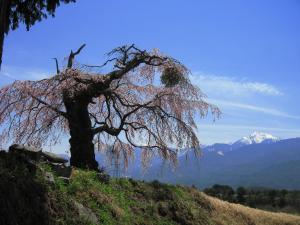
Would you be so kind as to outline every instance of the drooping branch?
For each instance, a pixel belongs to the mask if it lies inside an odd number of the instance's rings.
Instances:
[[[110,134],[111,135],[117,136],[123,129],[123,128],[126,123],[126,119],[131,115],[135,113],[139,110],[144,108],[145,109],[149,109],[148,105],[149,107],[153,102],[162,97],[165,96],[164,94],[160,95],[156,95],[153,99],[143,104],[139,104],[129,105],[124,103],[121,99],[116,93],[112,93],[111,99],[113,103],[112,104],[114,109],[118,116],[120,120],[120,124],[117,128],[113,127],[109,127],[107,123],[99,127],[93,129],[93,133],[96,134],[104,131]],[[127,112],[126,114],[122,115],[120,111],[116,105],[116,101],[115,97],[118,99],[123,106],[130,107],[131,111]],[[108,116],[106,120],[110,117],[110,112],[109,101],[110,100],[106,99],[106,102],[108,110]]]
[[[187,68],[175,59],[164,55],[156,50],[151,51],[141,50],[133,45],[116,48],[109,54],[109,58],[101,67],[112,64],[114,69],[104,75],[94,71],[99,67],[84,67],[72,68],[75,56],[79,54],[85,45],[83,45],[75,52],[71,51],[68,60],[68,65],[65,70],[59,71],[57,59],[56,64],[57,74],[53,77],[33,82],[23,81],[10,86],[6,89],[0,89],[0,118],[0,124],[5,120],[9,121],[9,126],[6,135],[12,131],[17,140],[28,140],[39,144],[48,139],[47,135],[56,130],[68,133],[70,124],[76,128],[72,130],[73,139],[81,135],[73,130],[80,133],[82,129],[77,129],[79,123],[84,128],[86,133],[93,137],[99,149],[113,144],[113,153],[118,154],[131,154],[135,147],[139,147],[146,151],[156,152],[165,159],[176,160],[176,153],[179,149],[188,148],[199,150],[199,141],[195,131],[197,124],[196,118],[205,117],[210,110],[217,118],[220,112],[218,108],[204,101],[205,96],[198,87],[194,86],[188,78],[189,72]],[[174,71],[179,81],[166,83],[162,83],[162,73],[168,80]],[[86,124],[82,124],[81,115],[85,118]],[[145,158],[150,156],[145,152]],[[92,142],[89,146],[94,146]]]
[[[28,93],[30,97],[31,97],[40,103],[44,105],[51,110],[52,110],[58,114],[65,117],[65,118],[69,118],[68,117],[67,113],[60,110],[54,107],[50,104],[44,101],[33,95],[29,93]]]
[[[199,149],[199,142],[197,136],[193,130],[196,125],[193,118],[198,109],[201,117],[206,115],[209,108],[217,117],[219,113],[218,109],[202,100],[202,95],[197,88],[190,84],[189,80],[185,77],[181,81],[176,87],[164,89],[150,85],[142,87],[132,84],[142,75],[147,80],[152,81],[151,76],[160,71],[151,70],[154,68],[161,68],[173,66],[177,66],[177,70],[186,73],[186,68],[177,61],[171,58],[160,55],[152,54],[145,51],[137,50],[133,45],[126,48],[122,47],[114,50],[113,53],[119,53],[120,57],[114,57],[113,60],[108,61],[104,64],[114,61],[116,70],[104,76],[100,83],[104,87],[103,81],[109,84],[107,89],[102,89],[104,94],[110,96],[109,100],[113,103],[106,104],[107,113],[105,117],[105,123],[100,126],[93,129],[94,134],[106,133],[112,136],[117,136],[124,131],[125,138],[132,146],[150,149],[153,148],[164,152],[164,157],[170,156],[172,149],[168,147],[171,142],[179,147],[188,146],[195,149]],[[139,134],[143,137],[148,137],[146,143],[143,145],[136,143],[135,134]],[[117,86],[114,90],[112,87],[115,81],[119,83],[123,83],[125,87]],[[144,94],[152,96],[152,100],[146,101],[147,97],[140,97]],[[129,78],[128,73],[132,71],[137,71],[141,73],[134,74]],[[127,95],[126,90],[130,90],[131,95]],[[92,87],[97,90],[96,85]],[[134,94],[135,90],[137,95]],[[135,50],[132,52],[128,51]]]

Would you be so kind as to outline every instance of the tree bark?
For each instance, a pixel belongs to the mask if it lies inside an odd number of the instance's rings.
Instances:
[[[0,68],[1,70],[2,60],[3,49],[4,41],[4,33],[2,29],[0,29]]]
[[[0,68],[1,70],[2,60],[3,49],[5,34],[7,31],[7,19],[8,11],[10,7],[10,0],[1,0],[0,7]]]
[[[92,132],[91,121],[89,116],[88,107],[88,101],[80,101],[72,100],[70,101],[65,101],[66,111],[67,109],[68,118],[70,133],[71,138],[69,139],[71,156],[70,163],[73,166],[81,168],[86,168],[96,170],[98,170],[98,164],[95,158],[93,139],[94,136]]]

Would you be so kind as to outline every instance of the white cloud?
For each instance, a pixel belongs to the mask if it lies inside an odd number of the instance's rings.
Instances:
[[[241,130],[261,131],[272,133],[272,131],[281,132],[287,132],[296,133],[298,134],[293,136],[297,137],[300,136],[300,129],[288,128],[273,127],[255,126],[242,125],[226,124],[220,124],[214,123],[213,125],[211,124],[200,124],[199,127],[208,129],[211,128],[211,129],[218,128],[223,130],[227,129],[232,130],[236,129]]]
[[[219,106],[220,107],[224,106],[225,107],[237,108],[255,111],[258,112],[275,116],[283,117],[293,119],[300,119],[300,117],[299,116],[291,115],[287,113],[276,109],[263,107],[247,104],[233,102],[220,100],[214,99],[210,99],[210,102]]]
[[[194,73],[191,77],[192,83],[198,85],[203,91],[209,95],[222,95],[245,96],[253,94],[261,94],[273,96],[278,96],[283,94],[280,90],[275,87],[271,85],[266,83],[252,82],[246,81],[245,79],[239,80],[234,78],[222,76],[208,75],[201,73]]]
[[[44,71],[37,69],[30,68],[26,68],[11,66],[3,65],[0,72],[0,79],[2,75],[3,76],[12,80],[38,80],[43,79],[49,77],[49,72]]]
[[[283,139],[289,138],[300,137],[300,129],[291,128],[285,127],[271,127],[242,125],[226,124],[221,124],[215,123],[213,124],[199,124],[198,126],[199,128],[197,133],[199,137],[202,144],[225,143],[231,143],[239,139],[244,136],[247,136],[255,131],[259,131],[269,133],[275,136],[279,137]]]

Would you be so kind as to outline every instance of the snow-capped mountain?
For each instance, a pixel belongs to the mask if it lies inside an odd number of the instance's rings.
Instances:
[[[247,137],[243,137],[240,139],[232,143],[233,144],[217,143],[212,145],[206,146],[202,148],[203,150],[211,152],[214,151],[228,152],[247,145],[265,143],[273,143],[281,140],[281,139],[277,137],[267,133],[259,132],[254,132]]]
[[[242,146],[251,144],[268,143],[272,143],[276,142],[280,140],[281,139],[270,134],[261,132],[255,132],[253,133],[247,137],[243,137],[237,141],[232,144],[239,147]]]

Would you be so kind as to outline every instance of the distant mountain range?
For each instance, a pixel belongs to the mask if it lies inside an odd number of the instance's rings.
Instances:
[[[203,154],[199,159],[195,158],[194,153],[190,151],[179,157],[179,165],[175,170],[167,163],[162,162],[157,156],[151,162],[151,164],[145,174],[141,168],[140,158],[140,151],[137,151],[134,163],[131,164],[126,172],[121,173],[122,176],[128,176],[136,179],[151,180],[155,179],[165,182],[189,185],[195,185],[200,188],[208,187],[214,184],[224,184],[232,186],[263,187],[293,189],[300,189],[300,138],[287,139],[283,140],[270,134],[259,132],[255,132],[248,137],[244,137],[237,141],[229,144],[215,144],[202,147]],[[115,171],[114,168],[107,166],[110,171]],[[99,163],[103,165],[104,160]]]
[[[225,144],[217,143],[212,145],[204,146],[201,148],[205,151],[223,151],[221,152],[231,151],[239,148],[245,146],[254,144],[269,143],[274,143],[280,141],[281,139],[270,134],[259,132],[255,132],[253,133],[247,137],[243,137],[240,139],[234,142],[229,144]]]

